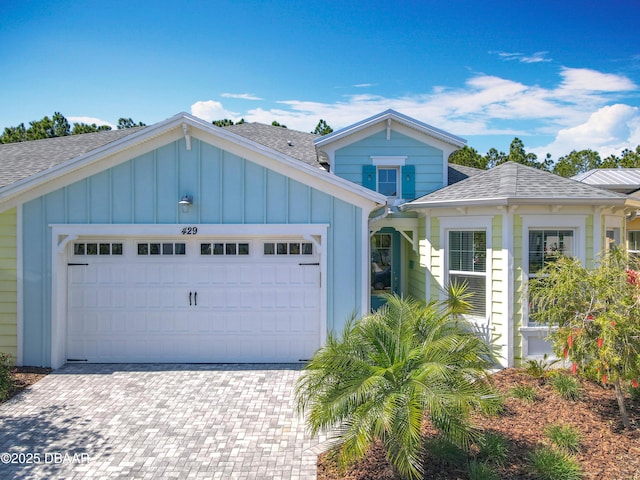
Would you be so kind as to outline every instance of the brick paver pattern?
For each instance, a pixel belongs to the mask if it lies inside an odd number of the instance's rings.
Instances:
[[[38,478],[91,479],[272,479],[300,480],[316,478],[316,458],[321,448],[320,439],[310,437],[305,431],[304,421],[295,411],[293,391],[302,368],[298,365],[153,365],[68,365],[54,372],[21,394],[0,406],[0,478],[29,479]]]

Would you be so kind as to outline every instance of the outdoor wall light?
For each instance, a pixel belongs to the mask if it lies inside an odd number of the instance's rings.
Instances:
[[[187,212],[189,208],[193,203],[193,199],[191,195],[184,195],[178,203],[181,207],[182,208],[182,212]]]

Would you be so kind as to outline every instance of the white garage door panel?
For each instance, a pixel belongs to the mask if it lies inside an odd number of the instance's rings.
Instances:
[[[316,256],[304,255],[200,256],[189,252],[199,252],[199,244],[187,245],[187,255],[166,257],[110,256],[83,257],[89,265],[76,265],[68,267],[68,321],[67,350],[69,359],[103,362],[294,362],[311,357],[320,344],[320,270],[318,265],[299,265],[318,261]],[[255,242],[254,249],[261,254],[261,242]]]

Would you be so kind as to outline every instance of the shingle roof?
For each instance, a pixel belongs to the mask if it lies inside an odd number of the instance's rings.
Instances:
[[[90,151],[132,134],[144,128],[143,126],[135,128],[116,130],[60,137],[24,142],[5,144],[0,145],[0,188],[11,184],[63,163]]]
[[[624,204],[628,196],[588,185],[514,162],[508,162],[417,199],[405,205],[405,209],[444,206],[503,205],[512,204],[543,204],[599,202],[606,204]]]
[[[320,167],[321,163],[319,161],[313,141],[320,136],[318,135],[289,129],[255,122],[251,123],[244,123],[226,127],[224,128],[236,134],[285,154],[310,165]]]
[[[448,163],[448,186],[461,181],[473,176],[483,173],[485,170],[475,168],[456,164]]]

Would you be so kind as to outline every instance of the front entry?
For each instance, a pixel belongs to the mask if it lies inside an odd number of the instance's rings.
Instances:
[[[371,296],[371,306],[372,310],[376,310],[386,303],[385,295],[390,294],[400,294],[400,236],[399,232],[392,228],[385,228],[371,236],[371,272],[370,276]]]

